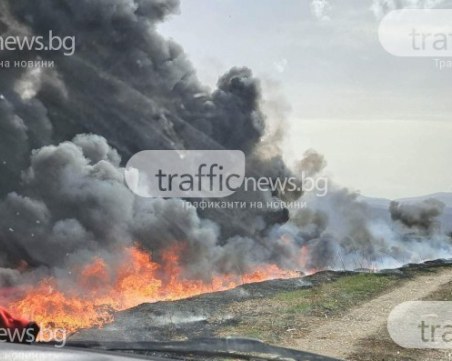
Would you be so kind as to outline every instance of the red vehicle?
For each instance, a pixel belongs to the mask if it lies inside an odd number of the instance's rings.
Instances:
[[[0,307],[0,340],[4,342],[23,343],[31,343],[35,341],[39,333],[40,328],[35,322],[29,321],[25,319],[17,318],[13,316],[4,308]]]

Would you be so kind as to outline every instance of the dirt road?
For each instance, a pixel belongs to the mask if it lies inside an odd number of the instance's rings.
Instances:
[[[426,297],[439,289],[444,285],[452,281],[452,269],[444,269],[435,273],[419,275],[403,284],[399,287],[368,302],[350,310],[343,317],[328,319],[320,322],[306,337],[296,340],[294,346],[305,351],[346,359],[356,349],[358,342],[362,339],[368,338],[385,329],[388,315],[395,306],[403,302],[408,301],[418,300]]]

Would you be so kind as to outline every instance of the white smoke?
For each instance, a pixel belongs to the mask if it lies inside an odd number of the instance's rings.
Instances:
[[[439,7],[446,1],[444,0],[374,0],[371,6],[371,10],[374,14],[377,19],[381,19],[384,15],[393,10],[402,9],[431,9]]]
[[[330,20],[330,16],[329,14],[332,8],[332,7],[328,0],[312,0],[310,6],[312,14],[319,20],[322,21],[328,21]]]

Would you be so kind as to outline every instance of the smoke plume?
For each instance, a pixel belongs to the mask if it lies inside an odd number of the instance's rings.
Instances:
[[[428,232],[432,232],[434,227],[438,225],[437,219],[442,213],[445,207],[445,204],[435,199],[429,199],[420,203],[410,204],[401,204],[398,202],[391,202],[390,207],[390,212],[392,220],[401,222],[404,225],[409,228],[417,228]]]
[[[34,277],[48,275],[67,276],[74,265],[82,265],[91,261],[94,256],[101,256],[113,264],[118,261],[118,249],[135,244],[159,257],[161,251],[175,244],[183,245],[183,266],[187,277],[205,279],[214,274],[244,272],[256,264],[274,264],[296,270],[303,263],[309,268],[357,268],[357,258],[382,265],[409,261],[416,255],[423,259],[436,256],[436,245],[447,241],[430,227],[441,207],[428,203],[419,209],[391,206],[391,216],[410,228],[430,229],[429,239],[422,233],[425,249],[410,238],[403,241],[403,231],[396,231],[390,221],[375,219],[371,209],[354,194],[336,187],[323,200],[304,194],[310,208],[300,210],[236,209],[197,210],[186,206],[185,200],[139,199],[125,186],[123,166],[135,152],[152,149],[239,149],[247,155],[247,176],[263,175],[274,179],[294,174],[285,164],[277,147],[268,147],[261,141],[266,134],[267,119],[263,111],[260,83],[248,68],[233,68],[218,79],[217,88],[211,91],[198,81],[195,70],[179,45],[157,34],[156,25],[179,10],[178,0],[9,0],[0,2],[0,30],[3,35],[37,35],[51,32],[62,37],[75,36],[77,49],[73,56],[38,51],[2,52],[0,61],[55,61],[55,68],[30,69],[15,67],[0,70],[0,285],[6,286]],[[297,168],[315,178],[325,166],[324,157],[309,151]],[[282,195],[269,192],[238,192],[229,199],[281,202]],[[284,195],[285,199],[300,198],[301,192]],[[316,6],[323,15],[324,2],[316,2]],[[31,273],[19,271],[24,261]],[[308,260],[300,260],[300,252],[307,255]]]

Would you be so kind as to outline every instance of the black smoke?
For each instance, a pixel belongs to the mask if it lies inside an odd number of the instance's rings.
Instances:
[[[185,207],[182,200],[146,200],[135,197],[124,184],[122,165],[137,151],[152,149],[240,149],[248,155],[247,173],[276,177],[290,173],[278,153],[266,160],[256,155],[265,127],[260,83],[247,68],[234,68],[219,78],[217,89],[211,92],[198,81],[195,70],[179,45],[162,37],[156,30],[157,24],[178,11],[179,2],[174,0],[42,0],[10,1],[0,2],[3,35],[41,35],[50,32],[61,37],[75,36],[77,49],[73,56],[52,52],[23,51],[2,53],[0,61],[31,60],[54,61],[55,68],[2,68],[0,74],[0,148],[2,155],[0,185],[0,243],[2,248],[1,267],[14,270],[23,260],[32,267],[53,272],[77,263],[89,262],[94,254],[112,258],[118,247],[137,243],[156,254],[177,242],[187,243],[183,260],[189,277],[207,278],[215,272],[243,272],[256,263],[269,262],[275,255],[274,245],[261,241],[270,225],[286,222],[288,215],[286,210],[268,212],[264,210],[199,211]],[[246,195],[251,200],[271,200],[273,195],[257,193]]]
[[[392,220],[400,223],[411,229],[416,229],[428,232],[433,232],[439,225],[438,217],[444,212],[445,204],[435,199],[429,199],[418,203],[410,203],[402,204],[398,202],[391,202],[390,207],[390,212]]]
[[[187,277],[207,278],[216,273],[244,273],[255,264],[275,263],[283,267],[296,268],[300,266],[299,251],[306,248],[311,255],[308,268],[358,268],[355,257],[382,264],[387,259],[402,262],[418,251],[423,258],[435,257],[442,237],[422,238],[428,252],[423,252],[418,239],[402,243],[401,231],[393,231],[391,222],[379,223],[368,206],[357,199],[357,194],[334,187],[324,199],[309,199],[310,208],[302,210],[233,209],[195,210],[180,199],[159,200],[139,199],[125,186],[123,166],[132,155],[142,150],[163,149],[241,149],[247,156],[247,175],[275,178],[292,175],[276,146],[264,143],[268,121],[263,111],[261,84],[247,67],[235,67],[219,78],[216,89],[210,91],[198,81],[195,70],[179,45],[162,37],[156,30],[157,25],[179,10],[179,1],[172,0],[0,0],[0,30],[3,35],[44,35],[51,31],[60,37],[75,36],[77,49],[72,57],[56,52],[22,51],[0,53],[0,61],[54,61],[55,68],[2,67],[0,74],[0,284],[9,285],[27,276],[16,270],[25,262],[38,275],[67,275],[72,266],[90,262],[93,256],[101,256],[115,263],[119,249],[137,243],[158,258],[161,250],[182,242],[185,246],[182,260]],[[228,200],[275,202],[298,199],[302,193],[238,192]],[[307,153],[295,170],[316,178],[326,164],[322,156],[312,151]],[[416,212],[408,211],[411,217],[397,216],[397,220],[405,223],[419,220]],[[421,214],[420,221],[436,218],[429,212]],[[430,223],[421,225],[430,229]]]

